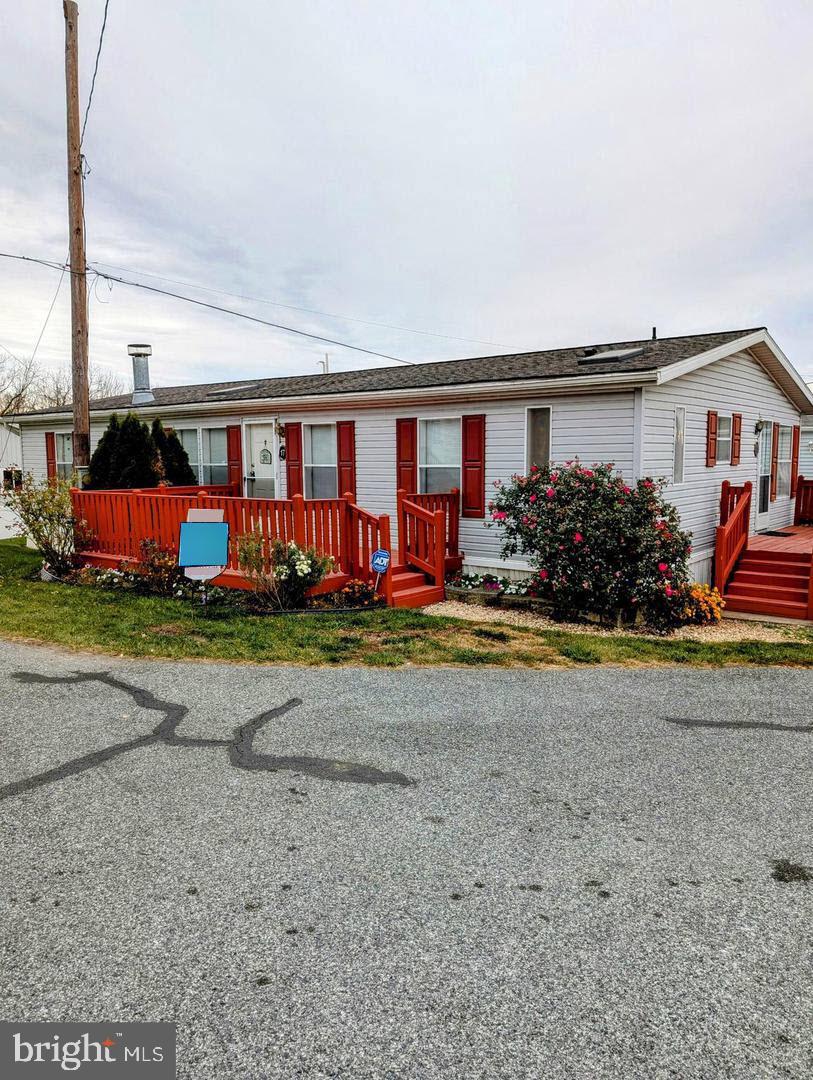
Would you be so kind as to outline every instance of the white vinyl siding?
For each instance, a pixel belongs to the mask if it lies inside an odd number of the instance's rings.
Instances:
[[[756,514],[757,458],[754,453],[756,420],[760,418],[789,426],[799,423],[799,413],[757,361],[745,354],[737,354],[664,384],[646,387],[644,398],[644,472],[649,475],[673,480],[666,488],[666,496],[679,510],[683,527],[692,533],[693,555],[692,572],[701,580],[708,577],[719,518],[721,483],[725,479],[738,486],[750,480],[754,484],[753,513]],[[742,414],[740,465],[730,465],[730,450],[725,461],[718,452],[718,467],[706,468],[707,410],[718,410],[718,415]],[[675,426],[675,408],[685,408],[684,483],[678,486],[673,481]],[[793,502],[782,496],[770,504],[770,528],[780,528],[793,522]]]
[[[617,393],[552,396],[515,402],[484,403],[473,397],[460,411],[486,413],[486,453],[485,462],[486,502],[490,497],[496,479],[508,481],[512,475],[526,469],[526,408],[551,407],[551,461],[561,462],[578,457],[585,463],[611,460],[625,476],[632,477],[634,392]],[[398,416],[421,419],[450,419],[449,405],[439,405],[340,411],[327,409],[309,415],[313,423],[330,423],[343,419],[355,419],[357,504],[375,514],[390,514],[393,545],[397,545],[395,420]],[[503,566],[499,559],[500,538],[498,528],[486,528],[482,519],[460,519],[460,548],[471,567],[498,569]],[[279,410],[280,422],[302,420],[302,413],[286,415],[283,407]],[[288,491],[284,467],[280,479],[280,498]],[[521,568],[524,564],[515,559],[507,566]]]

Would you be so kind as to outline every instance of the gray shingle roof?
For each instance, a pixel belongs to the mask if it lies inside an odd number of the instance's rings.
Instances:
[[[427,388],[536,378],[540,380],[602,373],[651,371],[697,355],[763,328],[633,341],[418,364],[320,374],[154,388],[155,407],[202,403],[227,402],[347,393],[384,393],[395,390]],[[131,394],[91,401],[91,411],[127,410],[131,404]],[[597,350],[635,349],[636,354],[627,358],[609,358],[604,361],[587,353]],[[38,411],[24,415],[34,416],[67,411],[65,407]]]

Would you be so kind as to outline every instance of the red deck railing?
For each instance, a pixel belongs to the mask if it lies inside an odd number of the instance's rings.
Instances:
[[[357,506],[353,501],[353,496],[348,493],[344,499],[346,507],[346,525],[345,532],[346,552],[344,565],[351,577],[363,580],[372,580],[373,576],[370,566],[371,553],[379,549],[391,551],[390,519],[388,515],[376,516]],[[389,570],[382,578],[379,587],[389,606],[392,602],[392,574]]]
[[[445,517],[446,547],[446,554],[453,558],[459,556],[460,493],[458,488],[453,488],[448,492],[424,493],[408,493],[400,489],[397,494],[399,524],[401,519],[400,505],[404,498],[411,503],[429,511],[443,510]]]
[[[739,501],[746,493],[750,493],[751,489],[750,482],[740,486],[734,486],[727,480],[723,480],[721,487],[720,510],[720,525],[725,525],[731,513],[734,509]]]
[[[444,509],[427,509],[407,498],[403,491],[398,491],[398,502],[399,552],[403,563],[423,571],[431,576],[436,586],[443,586],[445,579],[446,551],[446,527],[447,515]]]
[[[165,495],[196,495],[200,494],[231,497],[239,497],[242,493],[240,484],[186,485],[162,485],[152,488],[136,489],[147,493]],[[108,491],[114,491],[125,493],[135,490],[131,488],[123,488],[121,489],[104,489]]]
[[[375,577],[370,567],[370,555],[378,548],[390,549],[389,517],[371,515],[355,505],[350,495],[338,499],[308,500],[299,495],[283,500],[249,499],[205,493],[204,489],[196,488],[189,494],[183,494],[179,488],[121,491],[72,489],[74,517],[84,525],[88,538],[83,545],[87,554],[137,560],[143,539],[153,539],[161,549],[177,553],[181,525],[191,508],[221,509],[230,534],[229,569],[238,570],[237,537],[258,530],[266,540],[293,541],[302,547],[314,547],[319,553],[333,557],[335,568],[351,576],[370,581]],[[381,593],[391,600],[391,576],[388,571],[379,584]]]
[[[715,560],[715,586],[722,594],[738,560],[748,541],[752,492],[752,482],[747,482],[740,487],[734,487],[724,480],[721,495],[721,522],[716,531]]]
[[[794,525],[813,525],[813,479],[806,479],[800,475],[797,480],[795,502]]]

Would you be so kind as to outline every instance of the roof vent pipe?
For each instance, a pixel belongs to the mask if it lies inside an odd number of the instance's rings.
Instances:
[[[133,376],[133,385],[132,406],[151,404],[155,401],[154,395],[150,387],[149,360],[152,350],[149,344],[129,344],[128,349],[128,355],[132,358]]]
[[[657,340],[657,327],[653,326],[652,329],[652,340],[655,341]]]

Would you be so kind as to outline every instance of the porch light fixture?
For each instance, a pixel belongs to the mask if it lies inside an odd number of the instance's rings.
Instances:
[[[759,417],[755,424],[754,431],[755,435],[759,435],[764,429],[767,425],[767,421],[766,421]]]

